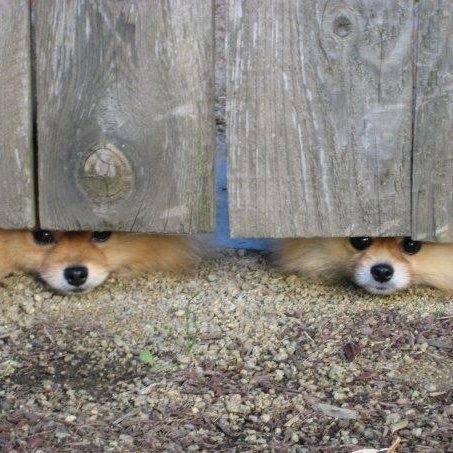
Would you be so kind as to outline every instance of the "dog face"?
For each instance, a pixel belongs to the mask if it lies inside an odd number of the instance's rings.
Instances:
[[[453,244],[416,242],[410,238],[380,238],[358,237],[348,239],[344,238],[337,238],[291,239],[284,242],[281,255],[283,267],[287,270],[300,272],[310,277],[324,277],[330,279],[336,277],[346,277],[351,279],[358,285],[373,294],[387,295],[417,284],[423,284],[453,292]]]
[[[67,294],[83,293],[91,290],[104,282],[110,273],[166,271],[179,271],[184,270],[195,261],[198,256],[194,243],[189,239],[181,236],[111,232],[55,232],[45,230],[31,231],[0,231],[0,266],[3,276],[18,269],[35,273],[50,286],[60,292]]]
[[[105,251],[107,243],[111,238],[111,232],[75,232],[71,233],[53,232],[44,230],[27,233],[27,240],[29,245],[28,256],[33,255],[33,260],[32,270],[50,286],[58,291],[66,294],[87,292],[104,282],[110,272],[108,260]]]
[[[390,294],[396,291],[409,287],[414,281],[413,267],[411,263],[417,259],[416,255],[422,252],[423,244],[417,241],[414,241],[409,238],[398,239],[392,238],[387,238],[373,239],[369,237],[357,237],[350,239],[350,245],[353,250],[354,255],[352,258],[354,262],[353,271],[353,279],[356,284],[373,294],[384,295]]]

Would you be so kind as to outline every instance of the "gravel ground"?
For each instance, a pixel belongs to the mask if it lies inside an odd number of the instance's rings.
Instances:
[[[106,285],[87,295],[69,297],[52,294],[46,287],[26,276],[7,277],[0,289],[0,399],[0,447],[7,451],[239,451],[353,452],[362,448],[387,448],[397,441],[397,452],[447,452],[453,443],[452,366],[453,298],[433,290],[417,289],[388,298],[373,297],[348,284],[332,286],[307,282],[293,275],[282,275],[271,269],[262,254],[230,251],[211,259],[192,275],[178,278],[159,275],[110,280]]]

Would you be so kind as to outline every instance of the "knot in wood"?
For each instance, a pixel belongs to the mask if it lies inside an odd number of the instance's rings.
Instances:
[[[112,144],[100,144],[95,146],[91,149],[87,158],[82,163],[79,173],[79,183],[88,196],[95,202],[99,202],[114,201],[125,198],[131,193],[134,183],[134,175],[130,163],[124,154]]]
[[[352,31],[353,24],[352,22],[347,16],[343,15],[338,15],[333,22],[333,30],[336,35],[343,38],[349,35]]]

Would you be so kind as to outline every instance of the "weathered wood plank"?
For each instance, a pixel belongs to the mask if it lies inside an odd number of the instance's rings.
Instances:
[[[214,108],[213,83],[213,0],[170,0],[163,2],[148,0],[121,1],[115,0],[41,0],[35,3],[37,69],[40,217],[42,227],[53,229],[104,229],[169,232],[209,231],[213,225]]]
[[[230,0],[227,37],[227,113],[230,162],[230,215],[233,236],[288,236],[405,235],[410,233],[412,82],[411,46],[413,23],[413,1],[404,0]]]
[[[449,0],[426,0],[417,4],[418,12],[418,28],[416,50],[417,55],[416,74],[414,137],[413,203],[413,236],[419,239],[453,242],[453,3]]]
[[[28,0],[0,0],[0,188],[1,192],[0,201],[0,228],[32,228],[35,222],[34,205],[33,151],[32,146],[31,99],[30,38],[30,24]]]

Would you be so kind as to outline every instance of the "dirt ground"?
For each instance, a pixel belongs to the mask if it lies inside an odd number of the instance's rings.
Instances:
[[[192,275],[178,278],[161,276],[111,279],[106,285],[87,295],[67,297],[53,294],[42,284],[22,275],[7,278],[0,289],[0,448],[4,451],[245,451],[350,452],[365,448],[385,449],[400,439],[396,452],[452,452],[453,438],[452,372],[453,368],[453,298],[433,290],[417,289],[388,298],[373,297],[348,284],[333,286],[306,282],[297,276],[276,273],[261,254],[231,250],[211,259]]]

